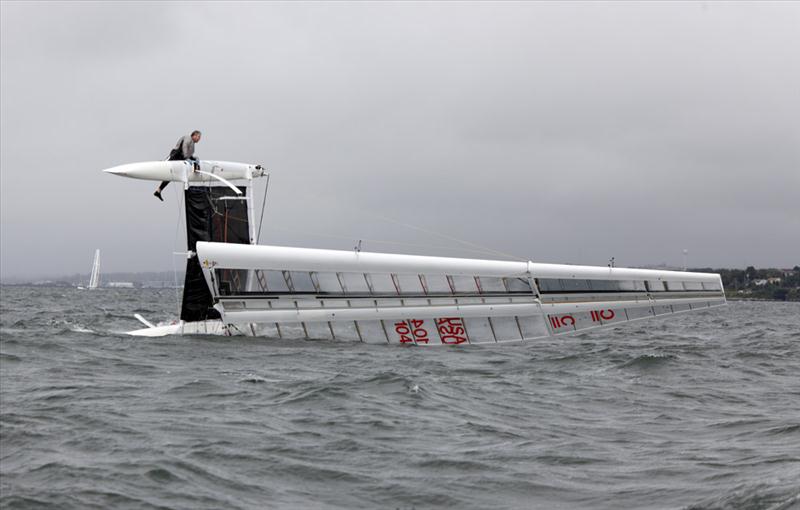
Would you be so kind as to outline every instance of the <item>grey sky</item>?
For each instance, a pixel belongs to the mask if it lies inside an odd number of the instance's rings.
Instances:
[[[479,256],[464,246],[385,220],[381,215],[536,261],[603,264],[613,255],[621,265],[679,264],[687,247],[690,266],[793,266],[800,258],[800,3],[308,3],[2,3],[0,184],[2,188],[0,262],[3,277],[88,272],[94,248],[101,248],[105,272],[171,269],[173,251],[183,249],[183,231],[176,237],[177,185],[168,187],[163,204],[150,195],[156,184],[101,174],[100,169],[128,162],[163,159],[178,137],[198,128],[205,134],[196,151],[201,158],[265,163],[273,175],[262,243],[350,249],[362,237],[368,250]]]

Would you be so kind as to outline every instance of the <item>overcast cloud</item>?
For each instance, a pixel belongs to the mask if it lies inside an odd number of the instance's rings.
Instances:
[[[399,221],[536,261],[603,265],[613,255],[620,265],[682,264],[682,249],[688,249],[691,267],[794,266],[800,256],[800,3],[288,3],[2,3],[0,184],[2,189],[0,267],[3,278],[88,272],[94,248],[102,249],[104,271],[138,271],[171,269],[173,252],[184,248],[184,233],[176,230],[178,185],[168,187],[163,204],[151,196],[156,184],[103,174],[101,169],[128,162],[163,159],[179,136],[198,128],[205,134],[196,151],[201,158],[262,163],[273,173],[262,243],[350,249],[361,237],[367,250],[482,256],[444,238],[400,225]]]

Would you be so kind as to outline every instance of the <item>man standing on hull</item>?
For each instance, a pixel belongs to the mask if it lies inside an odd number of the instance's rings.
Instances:
[[[192,160],[196,166],[197,159],[194,157],[195,144],[199,142],[202,135],[199,130],[195,130],[189,135],[182,136],[178,141],[176,145],[171,151],[167,160],[171,161],[182,160]],[[161,191],[168,185],[170,181],[163,181],[153,194],[156,197],[163,202]]]

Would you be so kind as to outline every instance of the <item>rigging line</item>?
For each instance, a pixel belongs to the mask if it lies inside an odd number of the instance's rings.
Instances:
[[[519,261],[527,261],[528,259],[496,250],[474,243],[457,238],[453,236],[421,227],[391,218],[376,212],[365,210],[351,204],[344,204],[362,213],[377,217],[386,221],[420,231],[452,241],[483,250],[487,253],[490,253]]]
[[[174,252],[177,251],[178,238],[180,229],[181,219],[181,207],[183,199],[183,193],[179,192],[176,184],[175,196],[176,194],[177,212],[177,217],[174,241],[174,248],[172,257],[174,284],[174,288],[178,313],[179,317],[180,315],[181,305],[180,294],[178,290],[178,286],[177,269],[175,261],[175,256]]]
[[[228,242],[228,215],[227,206],[226,209],[224,216],[223,238],[223,242],[226,243]]]
[[[365,238],[361,238],[362,241],[369,243],[417,247],[432,249],[449,250],[455,249],[452,245],[448,246],[442,246],[419,243],[411,243],[400,241],[393,241]],[[294,228],[287,228],[274,225],[267,227],[269,229],[283,231],[312,236],[352,241],[354,236],[349,236],[330,234],[301,230]],[[495,252],[481,249],[457,248],[463,251],[482,254],[495,254]]]
[[[469,246],[483,250],[488,253],[492,253],[498,255],[511,259],[521,261],[527,261],[527,259],[490,248],[446,234],[428,229],[390,218],[378,213],[373,213],[373,215],[390,222],[393,222],[402,226],[424,232],[468,246]]]
[[[203,192],[209,204],[210,208],[212,212],[212,216],[218,216],[222,214],[219,211],[215,202],[216,197],[213,196],[213,192],[211,190],[211,186],[206,186]]]
[[[262,201],[262,206],[260,218],[259,223],[259,227],[257,235],[255,244],[258,245],[259,243],[264,214],[269,186],[270,174],[267,172],[266,179],[264,195]],[[251,192],[252,190],[252,183],[251,185]]]

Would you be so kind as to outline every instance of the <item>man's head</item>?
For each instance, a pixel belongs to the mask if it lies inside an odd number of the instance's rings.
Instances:
[[[191,133],[191,138],[195,144],[196,143],[199,142],[201,138],[202,134],[199,130],[196,130]]]

